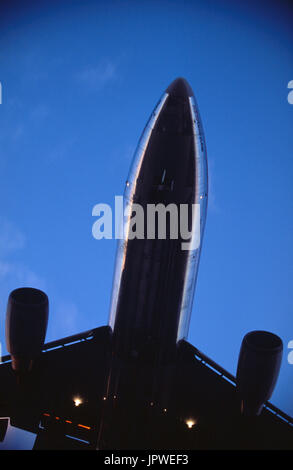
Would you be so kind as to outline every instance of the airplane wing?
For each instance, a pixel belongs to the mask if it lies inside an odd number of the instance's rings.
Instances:
[[[188,442],[193,448],[208,449],[293,449],[293,419],[267,401],[260,416],[240,416],[240,401],[236,387],[236,379],[230,374],[186,341],[182,341],[180,345],[181,351],[181,356],[177,370],[176,379],[177,392],[176,401],[182,405],[178,411],[182,422],[186,424],[185,431],[182,435],[182,446],[184,446],[184,440],[188,438]]]
[[[110,327],[102,327],[45,344],[42,353],[31,372],[25,377],[21,383],[17,383],[15,375],[11,367],[10,356],[3,357],[0,367],[0,417],[10,417],[11,425],[37,434],[35,448],[89,448],[95,439],[97,424],[101,410],[101,405],[105,391],[110,348]],[[50,433],[50,440],[44,433],[48,426],[55,431]],[[3,429],[5,421],[1,420]]]
[[[18,385],[10,364],[10,356],[3,357],[3,362],[0,366],[0,417],[10,417],[11,425],[37,434],[34,449],[92,449],[96,446],[98,427],[103,411],[103,404],[107,394],[107,373],[111,352],[111,335],[109,327],[101,327],[83,333],[45,344],[41,355],[30,376]],[[272,405],[267,402],[260,417],[245,417],[239,416],[239,402],[235,384],[235,378],[187,342],[181,340],[175,373],[169,384],[171,400],[167,410],[155,402],[141,418],[140,428],[144,427],[146,439],[153,449],[254,449],[291,449],[293,445],[293,420]],[[116,437],[123,447],[123,435],[127,425],[122,418],[119,428],[115,424]],[[126,415],[131,416],[131,404],[124,401],[122,406]],[[135,412],[137,423],[140,419],[136,408]],[[2,425],[5,429],[5,422],[1,420]]]

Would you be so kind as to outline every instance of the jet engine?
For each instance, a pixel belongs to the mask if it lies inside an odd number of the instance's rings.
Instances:
[[[22,374],[31,370],[34,359],[40,354],[45,338],[48,320],[48,313],[49,307],[48,298],[46,294],[40,290],[26,287],[17,289],[11,292],[9,296],[6,314],[6,343],[7,349],[11,356],[13,370],[18,374]]]
[[[236,380],[241,402],[241,414],[248,416],[256,416],[260,414],[264,404],[271,396],[275,387],[279,373],[282,358],[283,346],[282,340],[276,335],[272,333],[264,331],[253,331],[246,334],[243,339],[240,351],[238,363]]]

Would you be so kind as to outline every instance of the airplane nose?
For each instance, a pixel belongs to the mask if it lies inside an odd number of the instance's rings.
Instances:
[[[176,79],[167,87],[166,91],[170,96],[183,98],[187,98],[194,95],[192,89],[186,79],[180,77]]]

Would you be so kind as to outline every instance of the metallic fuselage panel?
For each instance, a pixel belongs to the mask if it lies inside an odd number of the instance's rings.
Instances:
[[[144,354],[144,352],[154,350],[164,352],[163,362],[176,346],[177,341],[187,336],[205,222],[207,201],[207,174],[206,151],[203,133],[197,106],[193,96],[178,96],[172,93],[165,93],[154,110],[138,144],[124,193],[124,207],[130,207],[129,216],[124,219],[125,236],[118,244],[110,317],[110,325],[120,352]],[[147,204],[175,204],[179,208],[181,204],[187,204],[189,215],[189,232],[200,231],[200,245],[191,250],[182,250],[182,242],[187,242],[179,235],[176,240],[169,234],[167,217],[167,235],[165,239],[159,239],[156,226],[156,239],[147,239]],[[127,228],[134,209],[134,204],[140,204],[144,209],[144,239],[129,239]],[[200,227],[193,225],[191,216],[192,204],[200,204]]]

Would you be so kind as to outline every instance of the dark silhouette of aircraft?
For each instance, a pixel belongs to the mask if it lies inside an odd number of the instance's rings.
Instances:
[[[281,362],[283,345],[281,339],[273,333],[262,331],[251,331],[244,337],[240,351],[236,378],[230,374],[186,341],[201,249],[207,208],[208,183],[205,139],[197,105],[192,90],[185,79],[177,78],[167,89],[155,108],[140,139],[125,189],[124,204],[130,209],[124,221],[124,233],[118,244],[109,325],[44,344],[48,317],[48,297],[37,289],[25,287],[14,290],[9,296],[6,321],[7,348],[10,355],[3,358],[0,368],[0,438],[4,439],[9,417],[12,425],[36,434],[34,449],[289,449],[293,447],[292,419],[268,402],[276,383]],[[162,234],[157,211],[151,227],[148,212],[143,210],[143,237],[132,236],[137,228],[133,217],[138,205],[143,208],[165,208],[165,233]],[[174,212],[182,215],[184,206],[189,216],[187,233],[174,233]],[[196,207],[197,217],[192,216]]]

